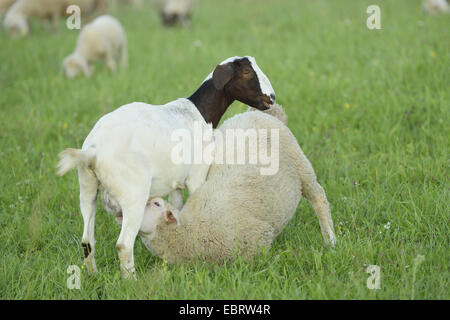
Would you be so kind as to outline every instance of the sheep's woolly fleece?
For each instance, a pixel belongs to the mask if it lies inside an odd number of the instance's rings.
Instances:
[[[225,121],[219,129],[223,131],[234,128],[249,129],[279,129],[279,171],[274,175],[260,175],[258,165],[242,165],[212,164],[206,182],[195,192],[191,194],[183,208],[179,213],[167,203],[168,208],[179,217],[181,225],[166,222],[163,218],[158,220],[153,232],[149,233],[141,232],[149,226],[142,225],[140,236],[146,247],[154,254],[171,263],[180,263],[194,261],[198,259],[220,263],[232,259],[238,254],[246,258],[251,257],[263,247],[269,247],[274,239],[283,229],[294,214],[302,195],[311,202],[318,217],[325,243],[334,244],[335,239],[329,205],[324,191],[317,181],[314,171],[309,161],[303,153],[291,131],[277,118],[259,111],[239,114]],[[275,106],[277,115],[284,114],[280,106]],[[147,209],[146,215],[152,213]]]

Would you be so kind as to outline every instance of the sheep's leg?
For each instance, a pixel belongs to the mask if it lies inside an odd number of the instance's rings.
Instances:
[[[317,181],[317,179],[313,167],[300,148],[298,148],[296,152],[296,156],[292,156],[298,159],[298,163],[297,163],[299,175],[301,182],[303,196],[310,201],[315,211],[318,218],[325,244],[335,246],[336,240],[333,229],[334,229],[333,223],[329,206],[324,189],[322,187]]]
[[[95,243],[94,232],[96,208],[96,202],[98,190],[98,181],[92,170],[85,168],[79,168],[78,173],[80,188],[80,208],[82,213],[84,224],[82,240],[82,246],[84,254],[85,263],[90,274],[97,271],[94,255],[95,251]]]
[[[181,189],[177,189],[168,194],[169,195],[168,200],[170,204],[172,204],[175,208],[180,209],[182,209],[183,205],[183,200],[182,191]]]
[[[330,210],[329,204],[327,200],[325,192],[321,185],[316,181],[311,184],[302,185],[304,196],[311,202],[314,209],[318,218],[321,229],[322,234],[326,245],[330,244],[334,247],[336,240],[333,230],[334,228]]]
[[[59,13],[55,12],[52,15],[52,21],[53,31],[56,32],[58,31],[59,21],[59,17],[60,19]]]
[[[179,20],[182,27],[187,28],[191,26],[191,15],[187,14],[189,15],[184,15],[180,16]]]
[[[108,68],[111,72],[116,72],[117,68],[116,64],[112,50],[111,46],[106,46],[105,58],[106,64]]]
[[[120,64],[122,68],[126,68],[128,66],[128,62],[127,45],[123,43],[120,49]]]

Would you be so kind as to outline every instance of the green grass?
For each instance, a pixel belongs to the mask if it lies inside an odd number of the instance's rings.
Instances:
[[[48,33],[34,23],[31,36],[21,39],[10,39],[4,31],[0,31],[0,165],[2,172],[0,179],[0,299],[357,299],[449,299],[449,198],[450,16],[431,17],[423,14],[419,0],[302,1],[294,0],[200,0],[191,29],[163,29],[153,9],[112,11],[128,32],[130,68],[112,76],[99,63],[92,78],[65,79],[60,72],[61,60],[73,50],[78,33],[61,27],[59,33]],[[91,277],[83,269],[80,290],[69,290],[66,286],[68,265],[82,265],[82,220],[78,204],[78,181],[74,172],[60,179],[54,171],[58,152],[67,147],[79,147],[100,116],[128,102],[137,101],[159,104],[190,95],[218,62],[235,55],[253,55],[274,86],[280,104],[284,105],[289,117],[289,126],[312,163],[330,202],[338,240],[336,249],[325,248],[314,211],[306,199],[301,202],[295,216],[269,250],[249,263],[238,261],[225,266],[195,265],[173,267],[150,255],[138,238],[135,247],[135,258],[139,281],[125,281],[120,278],[118,257],[114,246],[120,227],[99,206],[96,221],[96,256],[99,273]],[[366,8],[375,2],[381,7],[382,30],[368,30]],[[369,290],[366,285],[368,264],[381,266],[381,290]],[[226,114],[226,118],[247,108],[236,101]],[[413,263],[419,255],[425,256],[422,264]]]

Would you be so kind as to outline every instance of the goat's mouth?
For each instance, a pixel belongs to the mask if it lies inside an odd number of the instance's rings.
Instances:
[[[271,108],[269,107],[272,107],[274,103],[274,99],[271,98],[265,95],[262,98],[262,105],[263,109],[261,110],[267,110]]]

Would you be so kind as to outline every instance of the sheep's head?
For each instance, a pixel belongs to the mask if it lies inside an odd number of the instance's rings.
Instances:
[[[81,72],[82,72],[88,77],[92,74],[92,70],[89,66],[86,60],[81,58],[80,56],[75,53],[73,53],[64,59],[63,64],[63,70],[65,74],[68,78],[73,78],[77,76]]]
[[[218,65],[210,77],[212,77],[213,83],[217,90],[224,90],[227,95],[233,100],[237,100],[260,110],[267,110],[275,101],[275,93],[269,80],[265,74],[261,70],[256,63],[255,58],[248,56],[243,57],[236,57],[230,58]]]
[[[172,27],[179,23],[185,27],[189,26],[191,20],[191,16],[194,5],[194,1],[189,1],[166,1],[162,4],[160,4],[161,8],[160,13],[162,20],[164,26],[168,27]]]
[[[7,30],[9,34],[15,37],[20,36],[24,36],[28,34],[29,33],[29,29],[28,24],[25,18],[21,15],[13,13],[10,13],[6,15],[4,22],[4,26],[6,30]]]
[[[143,219],[139,233],[148,235],[152,237],[156,231],[157,226],[171,224],[175,223],[180,226],[180,221],[179,216],[177,211],[168,204],[161,198],[154,198],[149,200],[146,206]]]

